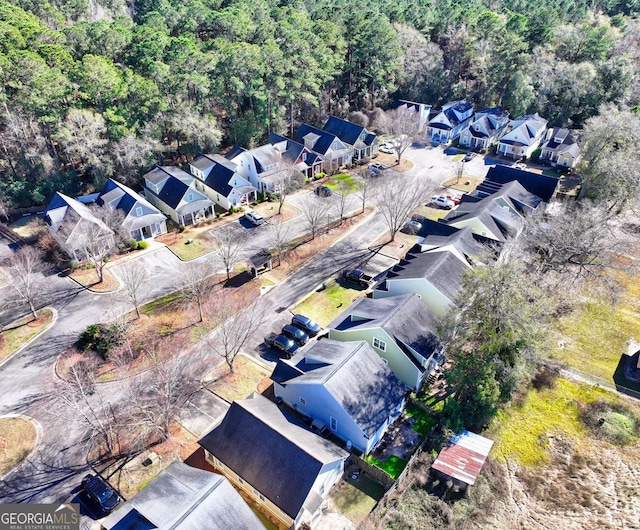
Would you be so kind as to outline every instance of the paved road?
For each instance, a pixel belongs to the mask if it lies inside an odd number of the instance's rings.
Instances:
[[[28,347],[0,367],[0,414],[20,413],[35,417],[43,426],[43,438],[36,452],[0,485],[0,502],[44,502],[67,501],[87,468],[86,459],[79,442],[84,434],[77,427],[50,412],[40,398],[52,383],[54,361],[61,352],[75,341],[79,333],[89,324],[110,320],[120,308],[117,295],[98,295],[79,287],[72,280],[54,275],[48,278],[46,291],[40,305],[52,305],[59,312],[55,325]],[[303,268],[265,295],[266,301],[276,309],[265,327],[279,326],[291,317],[285,309],[343,268],[357,264],[361,266],[376,256],[367,247],[387,229],[380,214],[376,213],[366,219],[333,246],[321,252]],[[184,265],[166,248],[142,255],[138,260],[148,269],[151,279],[146,298],[153,299],[175,290],[179,267]],[[438,183],[455,174],[456,163],[440,149],[410,149],[405,154],[417,164],[408,176],[418,179],[427,178]],[[251,242],[244,251],[246,256],[261,248],[268,226],[251,228],[236,222],[221,228],[248,235]],[[17,311],[0,303],[0,323],[7,323],[15,318]],[[291,199],[302,207],[309,200],[337,201],[335,198],[320,199],[309,192]],[[263,336],[262,328],[249,345],[249,354],[265,356],[258,346]],[[469,163],[466,173],[481,176],[488,168],[477,161],[474,167]],[[298,217],[291,221],[296,233],[307,228]],[[0,301],[8,299],[8,290],[5,286],[0,292]],[[355,197],[347,209],[358,208]],[[117,275],[119,264],[112,269]]]

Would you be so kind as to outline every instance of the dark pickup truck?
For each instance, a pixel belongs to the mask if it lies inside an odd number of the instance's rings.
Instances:
[[[353,283],[365,288],[369,288],[373,282],[373,278],[370,276],[365,274],[362,270],[354,269],[347,269],[342,272],[342,278],[346,281]]]
[[[269,347],[274,348],[282,352],[285,357],[291,358],[295,354],[299,347],[293,340],[286,336],[282,334],[271,333],[264,338],[264,343]]]

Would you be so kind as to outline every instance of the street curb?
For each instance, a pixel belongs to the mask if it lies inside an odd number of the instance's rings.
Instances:
[[[57,320],[58,312],[55,308],[46,306],[48,307],[41,308],[40,311],[46,309],[52,311],[53,315],[50,323],[41,331],[37,334],[32,337],[26,342],[22,345],[14,352],[6,358],[0,362],[0,367],[1,367],[37,339],[39,338],[53,326]]]
[[[6,478],[16,471],[34,454],[41,444],[43,437],[43,429],[41,424],[34,418],[21,414],[11,414],[0,415],[0,419],[7,418],[20,418],[31,423],[34,427],[36,431],[36,438],[32,448],[19,464],[0,477],[0,481],[4,482]]]

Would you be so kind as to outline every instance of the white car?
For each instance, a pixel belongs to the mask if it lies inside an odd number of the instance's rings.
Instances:
[[[379,148],[378,150],[383,153],[389,154],[393,154],[395,153],[395,149],[392,143],[383,143]]]
[[[257,226],[263,224],[265,220],[263,216],[261,214],[254,210],[247,210],[244,215],[245,218],[253,224]]]
[[[449,210],[453,208],[455,204],[453,201],[445,196],[435,196],[431,198],[431,200],[428,206],[432,206]]]

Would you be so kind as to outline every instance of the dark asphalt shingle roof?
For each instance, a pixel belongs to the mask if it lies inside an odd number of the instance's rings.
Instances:
[[[485,179],[487,181],[503,184],[513,181],[519,182],[525,190],[541,198],[543,201],[548,202],[554,195],[559,184],[559,179],[506,166],[500,165],[490,168]]]
[[[460,291],[464,274],[471,268],[450,252],[425,252],[417,254],[410,253],[387,273],[386,279],[390,280],[399,279],[418,279],[423,278],[427,280],[450,300],[454,301]]]
[[[445,235],[439,230],[439,226],[435,227],[434,233],[427,233],[418,243],[423,251],[432,251],[439,248],[451,246],[464,255],[467,259],[472,261],[487,253],[489,249],[475,238],[472,230],[468,227],[458,228],[445,225],[453,231]],[[443,225],[443,223],[433,223],[439,225]],[[430,228],[427,225],[426,229]]]
[[[367,436],[372,436],[397,408],[405,396],[407,388],[395,375],[365,341],[344,342],[327,339],[323,339],[304,349],[289,360],[279,359],[278,364],[288,364],[297,371],[297,375],[279,383],[285,385],[294,381],[299,385],[323,385],[335,400],[349,415]]]
[[[375,299],[364,297],[357,300],[326,327],[340,331],[346,330],[382,328],[399,343],[405,344],[427,358],[441,346],[437,334],[437,319],[415,293]],[[404,352],[413,361],[412,356]]]
[[[233,189],[230,182],[236,171],[236,164],[217,154],[202,154],[197,157],[190,163],[195,167],[197,167],[203,171],[205,175],[204,181],[207,186],[219,193],[224,197],[228,197]]]
[[[335,135],[347,144],[354,146],[360,141],[361,141],[370,146],[375,138],[374,134],[368,143],[366,142],[367,138],[371,133],[364,127],[342,119],[338,118],[334,116],[330,116],[323,128],[323,130]],[[365,139],[361,140],[360,137],[363,132],[365,133]]]
[[[224,476],[191,467],[181,462],[176,461],[171,464],[143,489],[122,505],[103,522],[102,526],[108,530],[137,530],[155,528],[189,530],[201,530],[206,528],[219,529],[259,530],[265,528],[251,509]]]
[[[337,136],[326,131],[321,130],[306,124],[301,124],[297,137],[299,142],[305,145],[305,136],[310,135],[314,135],[318,138],[311,149],[316,152],[324,155],[331,148],[333,143],[337,138]]]
[[[254,393],[250,398],[233,402],[221,423],[200,440],[199,444],[252,486],[294,520],[304,505],[315,500],[308,497],[314,483],[323,466],[346,458],[348,454],[337,446],[289,420],[274,403],[261,395]]]

